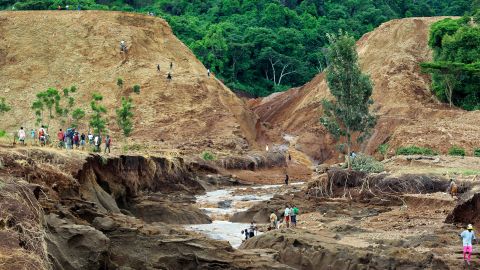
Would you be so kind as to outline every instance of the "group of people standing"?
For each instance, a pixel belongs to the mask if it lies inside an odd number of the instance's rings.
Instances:
[[[57,147],[60,148],[71,149],[75,149],[73,148],[84,150],[86,145],[88,144],[93,147],[95,152],[101,152],[101,146],[102,142],[105,144],[104,153],[111,153],[111,145],[112,141],[110,135],[106,135],[106,136],[102,141],[102,138],[99,134],[94,135],[90,133],[87,134],[78,132],[75,128],[69,128],[64,132],[63,129],[59,129],[57,136]],[[41,126],[37,131],[31,128],[30,134],[32,142],[32,145],[38,141],[39,146],[46,146],[49,142],[49,135],[45,127]],[[17,133],[18,139],[20,144],[25,145],[25,143],[27,136],[25,129],[21,126]]]
[[[286,207],[283,213],[283,221],[278,219],[278,218],[274,210],[270,215],[270,223],[269,230],[277,229],[282,227],[287,228],[295,228],[297,223],[297,215],[299,214],[299,210],[295,205],[289,206],[291,205],[286,205]]]

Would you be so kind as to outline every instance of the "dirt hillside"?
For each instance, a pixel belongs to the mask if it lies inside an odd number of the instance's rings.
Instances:
[[[207,77],[207,71],[190,50],[174,36],[170,27],[163,19],[138,14],[95,11],[29,11],[25,12],[0,12],[0,96],[4,96],[12,106],[12,111],[4,115],[0,128],[12,132],[22,125],[29,129],[34,127],[35,117],[30,107],[37,93],[53,86],[60,90],[75,84],[80,91],[75,95],[78,104],[88,110],[92,94],[97,91],[103,94],[109,117],[109,130],[120,142],[120,134],[114,116],[122,96],[132,96],[135,105],[134,130],[132,138],[138,142],[147,141],[147,145],[162,148],[174,147],[194,149],[209,146],[222,149],[238,149],[254,146],[256,116],[245,108],[245,104],[218,80],[213,77]],[[119,52],[119,42],[125,40],[129,48],[127,56]],[[131,90],[134,84],[141,85],[141,92],[138,96]],[[170,70],[170,61],[173,65],[171,82],[167,81],[167,74]],[[119,76],[125,82],[122,89],[116,83]],[[51,122],[51,132],[57,130],[59,123]],[[157,71],[156,64],[160,64],[161,72]],[[84,121],[84,130],[88,121]]]
[[[370,140],[355,149],[373,154],[381,143],[388,143],[392,152],[399,146],[414,145],[430,147],[444,153],[453,145],[464,146],[470,155],[473,148],[478,146],[480,135],[480,112],[468,112],[455,108],[451,109],[437,100],[430,92],[430,77],[420,72],[419,63],[430,60],[432,56],[428,44],[429,25],[443,18],[409,18],[390,21],[383,24],[375,30],[363,36],[357,43],[362,70],[370,75],[374,84],[373,98],[375,102],[372,109],[379,117],[378,123]],[[333,142],[318,121],[321,114],[321,100],[330,96],[323,72],[304,86],[261,99],[252,100],[248,103],[268,129],[268,141],[281,142],[286,134],[297,136],[297,148],[316,160],[323,161],[329,160],[336,161],[338,157]]]

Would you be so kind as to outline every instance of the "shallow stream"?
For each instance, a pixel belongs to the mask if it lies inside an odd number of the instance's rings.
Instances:
[[[234,248],[238,248],[241,244],[245,236],[240,232],[247,228],[251,224],[243,223],[236,223],[228,221],[231,216],[235,213],[245,211],[255,204],[264,201],[271,199],[274,195],[282,193],[281,189],[282,185],[260,185],[258,186],[226,188],[208,192],[203,195],[196,196],[196,205],[212,218],[213,222],[210,224],[185,225],[187,229],[203,233],[213,239],[220,240],[227,240]],[[293,183],[293,185],[298,185],[303,183]]]

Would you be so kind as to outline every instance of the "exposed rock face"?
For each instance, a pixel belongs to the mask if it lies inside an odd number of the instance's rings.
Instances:
[[[46,220],[48,232],[46,239],[49,256],[53,264],[54,269],[68,270],[73,269],[100,269],[104,268],[108,261],[108,249],[111,241],[101,232],[90,226],[75,224],[65,219],[61,219],[55,214],[46,215]]]
[[[267,248],[277,250],[279,255],[279,261],[297,269],[312,270],[330,270],[379,269],[416,270],[425,269],[438,270],[449,269],[441,260],[434,258],[433,254],[421,253],[400,248],[391,248],[386,250],[370,247],[363,249],[340,243],[334,238],[336,234],[328,235],[324,235],[312,234],[307,231],[297,229],[295,230],[281,230],[271,231],[261,235],[252,238],[243,243],[241,248],[245,249],[256,248]]]
[[[450,214],[446,217],[446,222],[453,223],[473,224],[476,228],[480,227],[480,193],[478,186],[471,191],[461,197],[459,202]]]

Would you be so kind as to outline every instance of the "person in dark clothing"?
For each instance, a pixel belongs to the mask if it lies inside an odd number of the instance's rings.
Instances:
[[[285,184],[288,185],[289,181],[289,177],[287,173],[285,179]]]
[[[160,66],[161,65],[157,64],[157,71],[160,72]]]
[[[170,70],[172,70],[173,66],[173,62],[170,62]]]
[[[107,135],[105,141],[105,151],[103,152],[107,153],[107,149],[109,154],[110,153],[111,139],[109,135]]]
[[[169,81],[173,79],[172,78],[170,71],[167,75],[167,78]]]

